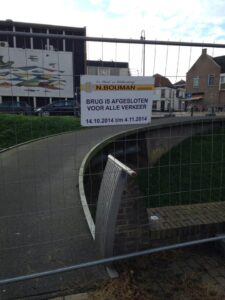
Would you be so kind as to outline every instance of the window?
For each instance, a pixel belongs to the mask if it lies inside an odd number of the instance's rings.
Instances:
[[[106,75],[106,76],[110,75],[110,68],[104,67],[99,67],[98,70],[98,75],[104,75],[102,76]]]
[[[110,75],[119,76],[119,70],[120,72],[119,68],[110,68]]]
[[[220,77],[220,90],[225,90],[225,74],[221,74]]]
[[[152,110],[157,110],[157,101],[155,99],[152,104]]]
[[[162,89],[161,92],[161,98],[165,98],[165,89]]]
[[[194,77],[193,80],[193,88],[198,88],[199,86],[199,77],[197,76],[198,77]]]
[[[215,76],[213,74],[209,74],[208,77],[208,86],[213,86],[215,83]]]
[[[87,66],[87,74],[90,75],[98,75],[98,68],[94,66]]]

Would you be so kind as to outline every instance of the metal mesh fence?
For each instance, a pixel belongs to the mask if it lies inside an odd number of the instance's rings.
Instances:
[[[41,297],[46,293],[53,295],[70,292],[91,286],[96,280],[106,278],[106,272],[102,265],[130,257],[212,241],[224,240],[224,196],[225,192],[224,179],[225,175],[224,148],[225,139],[224,124],[223,79],[223,60],[214,58],[224,55],[224,45],[140,40],[125,40],[101,38],[88,38],[67,33],[62,37],[59,32],[41,33],[40,28],[37,33],[0,32],[1,39],[6,43],[0,49],[0,144],[0,267],[1,299],[10,299],[17,297]],[[148,125],[133,125],[97,127],[90,129],[80,127],[80,75],[87,73],[91,75],[113,76],[155,76],[155,97],[152,104],[152,123]],[[96,213],[98,209],[98,198],[103,175],[109,154],[136,172],[136,178],[126,175],[126,183],[112,200],[114,220],[109,215],[102,231],[105,236],[113,234],[111,257],[100,251],[102,239],[97,243]],[[105,201],[110,203],[109,191],[117,184],[118,170],[110,169]],[[203,52],[214,64],[207,67],[205,63],[200,67],[196,62],[201,62]],[[26,285],[19,282],[26,280]],[[185,86],[181,80],[187,81]]]

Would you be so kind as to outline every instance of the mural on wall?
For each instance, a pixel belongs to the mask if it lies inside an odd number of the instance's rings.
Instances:
[[[73,80],[72,57],[72,52],[51,51],[41,50],[10,48],[0,47],[0,95],[5,96],[9,95],[20,96],[35,96],[42,97],[40,96],[55,97],[73,97]]]

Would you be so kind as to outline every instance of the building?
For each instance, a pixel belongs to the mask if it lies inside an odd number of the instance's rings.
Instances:
[[[10,19],[5,21],[0,21],[0,102],[9,101],[25,101],[34,107],[38,107],[60,99],[75,99],[79,100],[80,75],[86,73],[86,44],[85,40],[71,39],[67,36],[86,36],[86,28],[80,28],[61,26],[38,24],[15,22]],[[19,35],[3,34],[4,30],[11,33],[19,33]],[[36,34],[34,37],[29,34]]]
[[[169,79],[159,74],[158,74],[153,75],[153,76],[155,80],[155,100],[154,98],[152,107],[153,111],[160,111],[164,112],[165,111],[178,110],[178,104],[176,96],[176,90],[172,83],[171,83]]]
[[[204,110],[211,106],[221,109],[225,106],[225,56],[216,57],[212,57],[207,54],[207,49],[203,49],[201,55],[187,73],[186,79],[187,85],[186,84],[187,93],[190,103],[200,110]]]
[[[183,80],[181,80],[177,82],[173,84],[173,85],[176,90],[176,97],[179,98],[185,98],[186,92],[186,82]]]
[[[128,76],[130,75],[129,64],[126,62],[103,61],[101,60],[97,61],[93,60],[87,60],[87,74],[90,75],[94,75],[113,76]]]
[[[176,90],[176,100],[178,103],[178,110],[183,111],[187,109],[189,101],[186,98],[186,82],[183,80],[181,80],[177,82],[173,84],[173,85]]]

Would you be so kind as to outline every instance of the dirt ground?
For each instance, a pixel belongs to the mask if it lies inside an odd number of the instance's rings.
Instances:
[[[225,300],[225,257],[223,252],[215,244],[205,246],[201,246],[151,255],[128,261],[117,265],[116,268],[119,273],[119,277],[105,282],[100,286],[96,287],[96,290],[88,294],[88,299],[97,300],[168,300]]]

